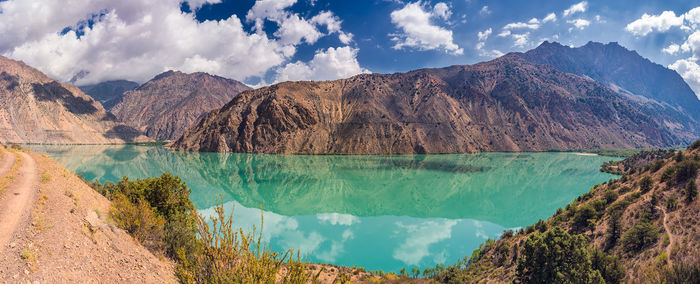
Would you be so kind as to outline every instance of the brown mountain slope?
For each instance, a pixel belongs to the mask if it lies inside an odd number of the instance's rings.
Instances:
[[[54,81],[39,71],[20,62],[8,59],[0,56],[0,112],[0,141],[26,143],[48,143],[65,144],[70,143],[91,144],[120,143],[138,141],[149,141],[146,137],[140,135],[138,131],[116,121],[113,115],[106,112],[99,103],[83,93],[76,87]]]
[[[159,75],[135,90],[124,93],[123,100],[110,110],[119,119],[145,132],[147,136],[160,140],[172,140],[183,134],[186,129],[196,123],[203,115],[212,110],[221,107],[239,93],[251,89],[238,81],[202,73],[187,74],[179,72],[170,71]]]
[[[456,66],[388,75],[374,74],[327,82],[288,82],[242,93],[221,109],[214,111],[172,145],[178,150],[274,153],[333,153],[356,154],[411,153],[443,153],[489,151],[536,151],[554,149],[611,148],[645,147],[677,144],[685,142],[650,116],[638,110],[638,105],[625,99],[608,88],[589,79],[560,71],[548,65],[537,65],[512,54],[492,61],[469,66]]]
[[[495,283],[506,283],[516,279],[516,283],[527,283],[518,277],[517,268],[520,262],[529,256],[523,249],[527,239],[559,227],[569,234],[585,236],[589,256],[594,259],[594,251],[603,252],[610,257],[619,259],[619,266],[616,270],[610,263],[602,266],[593,260],[593,268],[605,267],[600,271],[607,283],[696,283],[700,278],[700,204],[696,188],[695,197],[689,199],[689,183],[695,184],[700,183],[698,171],[700,164],[700,140],[680,155],[658,160],[636,168],[621,178],[596,186],[547,220],[526,228],[516,234],[506,234],[498,241],[489,241],[473,254],[466,266],[446,268],[434,278],[440,282]],[[550,266],[558,260],[548,259]],[[564,272],[570,268],[560,267]]]

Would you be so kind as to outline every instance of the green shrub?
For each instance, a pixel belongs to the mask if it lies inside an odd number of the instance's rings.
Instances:
[[[614,202],[618,199],[619,195],[618,193],[612,190],[608,190],[610,191],[606,191],[604,197],[606,204],[610,204]]]
[[[119,227],[125,230],[141,243],[145,247],[151,251],[160,254],[165,254],[165,235],[164,228],[166,221],[162,216],[157,216],[145,199],[139,199],[136,203],[132,203],[125,195],[119,193],[115,195],[112,201],[112,206],[110,210],[111,217]]]
[[[622,265],[619,257],[609,255],[602,251],[596,248],[594,248],[590,251],[592,267],[595,270],[599,271],[606,283],[621,283],[627,273]]]
[[[678,206],[678,201],[675,199],[676,198],[672,196],[668,198],[666,202],[666,208],[671,211],[676,210]]]
[[[623,234],[621,241],[626,251],[633,252],[637,252],[656,242],[658,238],[659,229],[657,228],[647,220],[642,220],[639,222],[630,229]]]
[[[576,235],[572,236],[559,227],[556,227],[544,233],[536,233],[532,235],[524,242],[520,257],[518,261],[516,276],[518,281],[522,283],[567,283],[575,279],[580,283],[599,283],[604,282],[599,271],[593,269],[587,247],[588,243],[583,235]]]
[[[694,201],[698,194],[697,186],[694,180],[690,180],[687,184],[685,188],[686,200],[687,203],[690,203]]]
[[[684,160],[684,156],[682,151],[678,151],[674,156],[674,160],[677,162],[682,162]]]
[[[686,160],[681,162],[676,165],[676,170],[674,180],[675,178],[676,183],[680,184],[696,176],[699,165],[700,166],[698,162],[690,160]]]
[[[536,222],[534,226],[536,230],[540,232],[544,232],[547,231],[548,228],[546,222],[540,219],[538,222]]]
[[[649,176],[645,176],[640,182],[640,189],[642,193],[645,193],[651,190],[654,182],[652,178]]]
[[[573,227],[578,230],[582,230],[587,228],[592,221],[597,218],[597,212],[591,204],[587,204],[580,207],[576,212],[573,218]]]
[[[164,173],[161,177],[136,180],[131,182],[126,176],[118,184],[108,183],[101,185],[97,182],[93,183],[93,187],[99,192],[116,202],[112,213],[115,220],[122,214],[126,216],[132,213],[120,211],[133,210],[142,210],[151,209],[151,213],[138,213],[146,216],[152,213],[154,218],[161,218],[165,221],[158,236],[162,238],[161,242],[165,244],[165,253],[171,257],[175,257],[177,249],[181,247],[188,251],[197,251],[195,213],[194,205],[189,198],[190,191],[180,178]],[[128,220],[123,220],[123,225],[131,225]],[[119,224],[123,229],[129,229]]]
[[[674,166],[670,166],[672,167],[668,167],[662,174],[660,178],[660,181],[663,182],[668,182],[672,180],[674,176],[676,171],[676,167]]]
[[[661,169],[663,167],[664,163],[664,161],[662,160],[655,160],[651,165],[650,163],[649,170],[653,173],[654,173]]]
[[[700,147],[700,140],[698,140],[696,141],[689,146],[688,149],[692,150],[697,149],[699,149]]]

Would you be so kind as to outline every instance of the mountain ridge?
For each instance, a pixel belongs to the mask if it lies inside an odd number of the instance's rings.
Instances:
[[[494,60],[470,65],[459,65],[391,74],[364,74],[345,79],[322,82],[286,82],[243,93],[219,110],[214,110],[173,144],[173,148],[181,150],[233,152],[327,154],[452,153],[487,151],[540,151],[560,149],[652,147],[686,143],[691,140],[669,130],[637,108],[639,104],[623,99],[619,94],[590,79],[560,71],[552,66],[533,63],[514,53]]]
[[[199,72],[188,74],[178,71],[171,70],[157,75],[152,79],[133,90],[125,92],[120,102],[110,110],[117,118],[142,131],[149,137],[159,140],[171,140],[180,136],[186,128],[197,122],[204,114],[223,105],[239,93],[250,88],[242,83],[234,80]]]
[[[97,102],[74,86],[60,83],[50,78],[38,70],[23,63],[0,56],[0,93],[4,98],[0,103],[0,140],[7,142],[26,143],[75,144],[98,144],[140,142],[151,141],[136,130],[119,122]]]

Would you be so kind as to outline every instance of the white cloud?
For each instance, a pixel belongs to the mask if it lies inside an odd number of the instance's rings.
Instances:
[[[503,30],[502,32],[497,35],[500,37],[506,37],[511,35],[511,31],[509,30]]]
[[[287,81],[312,80],[328,80],[348,77],[362,73],[369,73],[369,71],[362,68],[357,60],[357,55],[358,49],[346,46],[335,48],[331,47],[325,50],[321,50],[317,51],[312,60],[308,63],[300,62],[289,63],[277,70],[276,82]]]
[[[573,25],[577,28],[581,30],[585,29],[586,27],[590,25],[590,21],[583,19],[582,19],[578,18],[580,19],[570,20],[566,22],[569,23]]]
[[[529,42],[529,37],[530,33],[528,31],[527,33],[521,34],[512,34],[512,37],[515,39],[514,46],[519,47],[521,48],[526,46]]]
[[[695,7],[697,8],[692,9],[685,14],[684,16],[685,20],[689,22],[691,25],[695,25],[700,24],[700,7]],[[698,27],[693,27],[696,28]]]
[[[523,29],[531,29],[535,30],[539,28],[540,27],[539,23],[527,22],[529,23],[519,22],[513,22],[515,23],[510,23],[504,26],[503,28],[504,30]]]
[[[624,29],[637,36],[645,36],[653,31],[663,32],[668,31],[671,27],[683,25],[684,15],[676,16],[674,11],[665,11],[658,15],[653,15],[643,14],[641,18],[629,23]]]
[[[429,247],[433,244],[450,238],[452,229],[457,224],[456,220],[438,220],[434,221],[427,221],[419,225],[405,225],[397,222],[398,227],[406,231],[405,235],[406,239],[401,245],[394,250],[393,257],[407,265],[419,265],[423,258],[430,255]]]
[[[452,13],[449,8],[447,4],[443,2],[438,2],[433,8],[433,14],[437,17],[441,18],[444,20],[448,20]]]
[[[486,43],[485,42],[492,33],[493,32],[491,28],[488,29],[477,33],[477,36],[479,41],[476,45],[475,48],[479,53],[480,56],[484,57],[493,58],[502,56],[503,54],[501,51],[493,49],[494,50],[488,50],[484,49]]]
[[[672,44],[667,47],[662,49],[662,52],[672,55],[674,55],[680,51],[680,46],[677,44]]]
[[[324,213],[317,215],[317,219],[322,223],[328,223],[332,225],[350,226],[361,221],[359,218],[355,216],[347,214],[333,213]]]
[[[700,66],[696,61],[688,59],[681,59],[670,65],[669,64],[669,68],[675,70],[681,75],[698,97],[700,100]]]
[[[478,32],[477,34],[479,41],[484,41],[488,39],[488,38],[492,33],[492,29],[490,28],[482,32]]]
[[[491,11],[490,11],[488,6],[483,6],[480,10],[479,14],[483,16],[491,14]]]
[[[403,8],[394,11],[390,14],[392,23],[402,30],[403,34],[394,35],[392,40],[396,42],[393,49],[401,49],[405,47],[409,47],[416,48],[420,50],[429,50],[442,49],[449,53],[457,55],[463,54],[463,49],[453,42],[452,31],[442,27],[434,25],[431,21],[432,18],[439,18],[436,14],[425,10],[421,2],[407,3]]]
[[[67,81],[80,71],[89,71],[88,75],[76,83],[85,84],[114,79],[126,79],[142,82],[161,72],[171,68],[187,72],[202,71],[240,80],[263,77],[268,72],[288,62],[296,52],[297,45],[303,42],[312,43],[326,35],[336,33],[343,44],[352,42],[352,34],[344,33],[340,28],[341,21],[330,12],[323,12],[308,20],[285,10],[297,0],[269,0],[257,1],[245,18],[261,26],[264,19],[279,22],[279,28],[271,38],[256,27],[252,32],[246,31],[240,19],[234,15],[224,20],[199,22],[191,14],[180,12],[180,0],[147,1],[129,0],[118,1],[106,0],[69,0],[63,1],[41,0],[12,0],[0,2],[0,53],[11,58],[22,60],[61,81]],[[220,0],[189,1],[191,9],[196,9],[207,3],[216,3]],[[81,33],[70,31],[64,34],[59,33],[66,27],[72,27]],[[91,28],[83,24],[89,19],[95,22]],[[325,27],[327,33],[318,29]]]
[[[563,17],[565,17],[581,12],[585,12],[587,9],[588,4],[587,1],[582,1],[584,2],[580,2],[571,6],[567,9],[563,11]]]
[[[543,17],[542,23],[553,22],[554,22],[558,19],[557,18],[555,13],[549,13],[544,19]]]

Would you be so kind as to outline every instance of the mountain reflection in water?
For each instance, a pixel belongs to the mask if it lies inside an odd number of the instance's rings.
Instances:
[[[504,229],[525,226],[552,215],[557,208],[565,205],[595,184],[614,177],[598,171],[599,165],[613,158],[594,156],[583,156],[570,153],[496,153],[433,155],[285,155],[173,152],[161,147],[131,146],[29,146],[32,150],[49,155],[71,170],[91,180],[118,181],[123,176],[138,178],[160,176],[164,171],[180,176],[192,190],[191,199],[204,215],[210,214],[219,196],[223,197],[227,210],[235,206],[234,219],[237,225],[247,230],[260,222],[260,205],[265,219],[264,238],[273,249],[296,248],[309,255],[310,260],[396,272],[403,267],[425,267],[440,263],[450,264],[467,255],[488,237],[497,237]]]

